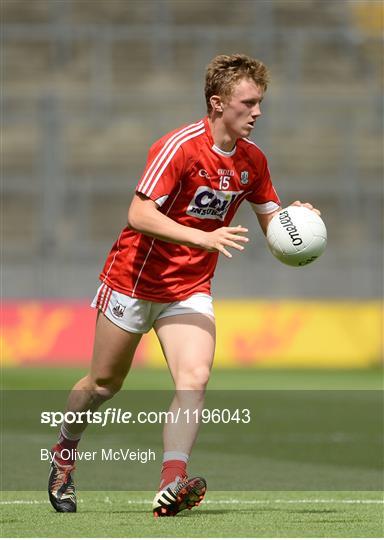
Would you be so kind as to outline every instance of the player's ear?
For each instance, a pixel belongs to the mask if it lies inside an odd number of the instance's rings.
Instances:
[[[217,95],[214,95],[210,97],[210,103],[213,111],[217,113],[222,113],[223,111],[223,105],[221,97]]]

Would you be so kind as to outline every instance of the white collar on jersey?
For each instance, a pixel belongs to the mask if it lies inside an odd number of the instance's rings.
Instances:
[[[234,147],[230,152],[224,151],[214,144],[212,147],[213,150],[217,153],[221,155],[226,157],[230,157],[234,155],[236,151],[236,144]]]

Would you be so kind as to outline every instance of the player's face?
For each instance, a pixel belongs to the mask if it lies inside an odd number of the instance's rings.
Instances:
[[[231,137],[236,139],[242,137],[248,137],[255,125],[256,120],[261,114],[260,106],[264,93],[261,87],[256,85],[254,81],[247,79],[243,79],[237,83],[233,89],[232,95],[223,103],[223,113],[222,117],[226,130]]]

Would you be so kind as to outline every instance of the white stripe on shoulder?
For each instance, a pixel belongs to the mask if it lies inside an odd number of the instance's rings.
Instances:
[[[254,146],[260,150],[262,152],[264,151],[255,143],[249,139],[244,137],[241,139],[248,143]]]
[[[194,138],[204,133],[206,131],[204,126],[202,129],[187,136],[178,141],[176,145],[171,148],[168,153],[168,157],[161,169],[157,172],[156,176],[153,180],[151,186],[144,190],[142,190],[143,194],[150,196],[157,183],[165,169],[174,156],[178,150],[183,144],[189,140]]]
[[[147,189],[153,177],[158,169],[159,168],[169,152],[180,137],[182,137],[187,134],[192,133],[204,127],[203,121],[200,121],[194,124],[191,124],[173,134],[167,141],[153,160],[150,166],[146,172],[141,182],[137,188],[141,191]]]

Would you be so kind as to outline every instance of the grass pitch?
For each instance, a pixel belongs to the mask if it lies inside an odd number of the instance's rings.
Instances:
[[[206,500],[199,508],[184,512],[175,517],[154,519],[151,514],[152,492],[109,492],[105,493],[85,492],[79,494],[79,512],[75,514],[57,514],[50,506],[44,493],[38,492],[4,493],[2,503],[2,537],[237,537],[381,537],[383,533],[382,521],[383,513],[383,501],[377,492],[324,492],[320,493],[308,492],[208,492]]]
[[[37,491],[3,491],[0,503],[2,519],[1,532],[3,537],[177,537],[380,537],[384,535],[383,519],[383,501],[381,493],[376,491],[208,491],[206,499],[199,508],[184,512],[174,518],[154,519],[150,510],[154,491],[103,491],[78,491],[78,513],[69,515],[57,514],[49,504],[45,490],[46,476],[43,477]],[[373,369],[366,371],[278,371],[256,370],[214,371],[210,389],[314,390],[319,389],[358,390],[376,390],[382,387],[381,371]],[[3,389],[68,389],[85,373],[82,369],[40,368],[18,369],[3,369]],[[127,378],[125,389],[171,389],[171,382],[167,371],[136,370]],[[353,474],[353,463],[334,467],[339,474]],[[16,464],[3,460],[2,468],[13,468]],[[275,469],[282,465],[277,456],[269,456],[275,462]],[[227,452],[235,465],[234,450],[230,448]],[[208,489],[210,476],[207,470]],[[123,476],[125,464],[121,464]]]
[[[365,370],[361,369],[346,370],[304,369],[217,369],[214,365],[208,388],[212,390],[317,390],[381,390],[383,385],[383,370],[379,367]],[[71,389],[75,382],[85,375],[87,371],[83,368],[47,367],[11,367],[2,369],[2,389],[37,390]],[[165,390],[174,388],[168,369],[132,368],[125,381],[123,389]]]

